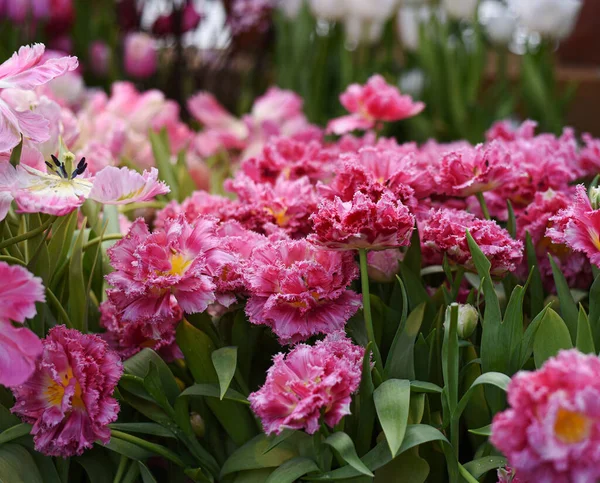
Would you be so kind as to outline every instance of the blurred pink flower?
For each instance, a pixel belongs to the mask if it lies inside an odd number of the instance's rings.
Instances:
[[[133,77],[142,79],[150,77],[156,72],[158,63],[158,54],[155,40],[150,35],[141,32],[128,33],[124,41],[124,67],[127,74]]]
[[[274,433],[279,434],[285,429],[302,429],[311,435],[320,428],[321,416],[328,426],[332,428],[346,415],[350,414],[351,394],[357,390],[360,383],[362,361],[365,349],[352,343],[340,330],[311,346],[299,344],[286,355],[282,353],[276,355],[268,371],[265,383],[260,389],[249,396],[252,409],[262,421],[264,431],[268,434]]]
[[[523,243],[510,237],[509,233],[493,221],[479,219],[465,211],[443,208],[438,210],[432,209],[425,218],[419,221],[419,230],[421,238],[422,253],[426,263],[433,265],[441,265],[445,253],[450,264],[464,266],[467,270],[476,271],[471,255],[466,236],[467,229],[483,253],[491,263],[491,274],[500,276],[515,270],[523,256]]]
[[[113,287],[106,292],[110,301],[116,307],[118,316],[126,322],[134,322],[141,319],[159,322],[175,318],[175,312],[195,313],[202,312],[217,299],[215,293],[217,289],[214,278],[219,276],[219,271],[224,263],[229,262],[233,257],[220,248],[221,244],[216,234],[216,219],[210,218],[197,219],[193,226],[180,218],[167,220],[164,224],[164,231],[156,231],[151,234],[143,219],[139,219],[134,222],[128,234],[107,251],[114,271],[106,276],[107,282]],[[171,296],[175,297],[176,305],[171,304]]]
[[[108,425],[117,419],[119,405],[112,395],[122,373],[122,367],[117,354],[109,349],[106,343],[100,337],[90,334],[85,335],[73,329],[68,329],[64,326],[55,326],[43,341],[43,352],[34,376],[24,384],[12,389],[17,401],[11,410],[33,426],[31,433],[34,437],[35,449],[45,455],[67,457],[81,454],[98,440],[105,444],[111,439]]]
[[[34,317],[36,313],[35,302],[45,302],[45,291],[40,278],[34,276],[24,267],[10,265],[5,262],[0,262],[0,279],[4,281],[0,287],[0,384],[7,386],[13,386],[24,383],[31,375],[35,369],[35,362],[42,350],[41,342],[35,334],[27,328],[14,326],[13,323],[23,324],[26,319]]]
[[[337,196],[332,200],[322,199],[317,210],[311,217],[315,233],[308,236],[309,240],[320,245],[333,249],[349,250],[363,248],[370,250],[379,250],[404,246],[409,244],[415,221],[409,210],[390,190],[384,189],[377,197],[371,196],[360,191],[355,193],[351,201],[344,202]]]
[[[342,253],[322,249],[314,246],[304,240],[282,240],[277,242],[260,244],[252,251],[245,276],[247,287],[251,295],[246,306],[246,313],[253,324],[264,324],[270,327],[284,345],[304,340],[313,335],[323,333],[327,334],[343,328],[348,319],[357,311],[361,304],[361,296],[346,288],[359,274],[352,253]]]
[[[31,90],[48,82],[55,78],[75,69],[78,64],[76,57],[65,57],[42,60],[45,48],[43,44],[35,44],[31,46],[22,46],[11,58],[0,65],[0,90],[9,88],[16,89]],[[49,140],[49,122],[41,115],[28,111],[17,111],[9,106],[4,100],[0,99],[0,152],[9,150],[16,146],[21,141],[21,134],[25,138],[30,139],[34,142],[43,142]]]
[[[343,134],[357,129],[364,130],[374,128],[378,121],[397,121],[415,116],[421,112],[426,106],[421,102],[414,102],[410,96],[401,94],[397,88],[388,84],[382,76],[374,74],[365,85],[351,84],[340,97],[340,103],[352,114],[331,120],[328,125],[327,131],[336,134]]]
[[[583,134],[582,138],[585,144],[584,145],[580,152],[580,157],[579,164],[582,171],[587,175],[594,176],[600,171],[600,139],[592,137],[590,134]]]
[[[368,266],[368,271],[369,279],[378,282],[383,283],[396,282],[396,276],[400,271],[400,262],[402,261],[404,254],[397,248],[385,250],[373,251],[368,252],[367,256]]]
[[[119,205],[149,200],[158,195],[169,193],[171,189],[163,182],[158,180],[158,170],[152,167],[149,171],[145,171],[141,174],[136,171],[126,168],[119,168],[108,166],[102,170],[94,177],[92,187],[89,194],[89,198],[95,201],[105,204]]]
[[[584,185],[577,185],[576,191],[575,201],[568,207],[559,211],[559,213],[549,219],[555,224],[547,230],[546,234],[555,244],[565,244],[575,251],[584,253],[590,260],[595,265],[600,267],[600,209],[593,208]]]
[[[106,76],[109,70],[112,54],[110,47],[103,41],[97,40],[92,42],[89,48],[89,55],[90,59],[89,68],[95,75],[102,76]]]
[[[507,458],[510,465],[521,480],[545,483],[591,482],[600,479],[600,456],[597,450],[600,437],[600,361],[596,355],[583,355],[576,350],[560,351],[557,356],[547,360],[540,370],[532,372],[520,372],[514,376],[508,387],[509,408],[493,418],[491,441]]]

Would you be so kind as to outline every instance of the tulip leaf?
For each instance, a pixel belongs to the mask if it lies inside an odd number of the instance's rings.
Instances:
[[[443,390],[441,387],[433,383],[424,381],[410,381],[410,387],[412,392],[419,393],[434,393],[441,394]]]
[[[531,317],[537,316],[542,310],[544,306],[544,292],[536,251],[529,233],[528,231],[526,234],[526,252],[528,267],[532,273],[529,290],[530,296],[530,313]]]
[[[595,347],[600,347],[600,273],[595,279],[590,289],[589,298],[589,321],[594,338]]]
[[[86,230],[82,228],[80,230],[73,247],[69,265],[69,275],[68,279],[69,293],[69,301],[68,305],[69,311],[69,316],[74,328],[86,334],[88,328],[87,319],[87,301],[88,295],[86,292],[86,285],[83,272],[83,245],[86,241]],[[86,227],[86,221],[85,217],[81,226]]]
[[[32,456],[24,447],[13,443],[0,446],[0,482],[15,483],[43,483],[44,480]]]
[[[222,400],[227,391],[236,371],[237,361],[237,347],[223,347],[211,353],[211,358],[218,377],[220,389],[220,399]]]
[[[138,465],[140,470],[140,474],[142,478],[143,483],[157,483],[157,481],[152,474],[146,465],[140,461],[138,461]]]
[[[505,392],[511,379],[507,375],[496,372],[489,372],[481,375],[473,382],[468,390],[461,399],[454,413],[454,417],[458,418],[462,413],[466,407],[475,388],[480,385],[486,385],[495,386]]]
[[[318,472],[319,469],[315,462],[307,458],[299,457],[295,457],[285,462],[280,466],[267,478],[265,483],[293,483],[305,475],[312,472]]]
[[[371,343],[369,342],[365,350],[362,366],[362,375],[358,395],[360,406],[360,411],[358,415],[358,423],[357,434],[355,439],[357,450],[359,455],[365,454],[370,449],[375,418],[375,408],[373,400],[374,385],[373,383],[371,365]]]
[[[22,423],[9,428],[5,430],[0,433],[0,445],[4,444],[8,442],[30,433],[32,427],[31,424],[26,423]]]
[[[403,442],[408,422],[410,403],[410,383],[408,380],[390,379],[381,384],[374,392],[374,401],[377,414],[388,444],[392,458],[396,455]]]
[[[137,433],[162,437],[165,438],[175,438],[175,435],[170,431],[164,427],[162,425],[150,422],[141,422],[137,423],[114,423],[109,425],[110,428],[129,433]]]
[[[576,340],[578,317],[578,310],[567,282],[562,272],[555,262],[551,254],[547,254],[551,265],[560,305],[560,313],[568,329],[572,341]]]
[[[215,398],[224,399],[248,405],[249,403],[246,397],[231,388],[227,389],[225,393],[221,393],[220,387],[215,384],[194,384],[184,390],[181,394],[183,396],[201,396]]]
[[[425,303],[421,303],[414,309],[406,319],[405,324],[400,324],[397,331],[388,354],[385,367],[385,373],[388,378],[407,379],[411,380],[415,378],[414,359],[414,350],[415,342],[422,324],[426,306]]]
[[[546,360],[558,354],[561,349],[569,349],[573,347],[569,331],[563,319],[552,309],[548,309],[544,317],[541,322],[534,339],[533,346],[534,361],[537,368],[540,368]]]
[[[588,317],[582,305],[580,303],[579,308],[578,325],[577,330],[576,347],[580,352],[588,354],[596,354],[593,336]]]
[[[506,466],[507,462],[506,458],[498,456],[486,456],[469,462],[464,464],[464,467],[473,477],[478,479],[489,471],[497,469]]]
[[[337,451],[342,459],[360,473],[367,476],[373,477],[373,474],[360,459],[357,454],[356,449],[352,440],[345,432],[337,432],[329,436],[324,443],[330,446]]]
[[[482,436],[487,436],[487,437],[491,436],[491,425],[488,425],[483,427],[475,429],[471,429],[470,428],[469,433]]]
[[[175,174],[175,167],[171,161],[171,152],[169,144],[169,139],[166,130],[163,129],[160,133],[150,130],[148,135],[151,144],[154,157],[159,174],[160,179],[166,182],[170,189],[170,191],[166,196],[172,200],[179,200],[179,188],[177,182],[177,178]]]

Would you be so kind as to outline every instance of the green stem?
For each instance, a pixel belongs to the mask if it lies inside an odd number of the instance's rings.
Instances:
[[[84,251],[102,242],[108,241],[119,240],[123,238],[123,234],[110,234],[102,237],[98,237],[91,240],[90,241],[83,245],[82,250]]]
[[[170,450],[164,447],[147,441],[127,433],[112,429],[110,434],[114,437],[129,442],[163,457],[183,468],[187,467],[184,461],[179,458],[179,456]]]
[[[458,462],[459,470],[459,471],[461,475],[467,482],[472,483],[480,483],[477,479],[473,477],[469,471],[464,468],[464,466],[459,463]]]
[[[362,292],[363,300],[363,310],[368,340],[372,344],[372,348],[375,361],[375,365],[380,375],[384,375],[384,367],[379,349],[376,343],[372,319],[370,300],[369,283],[367,264],[367,251],[363,248],[359,248],[359,256]]]
[[[491,219],[490,215],[484,196],[482,192],[477,192],[479,193],[476,193],[477,200],[478,200],[482,210],[484,217],[487,221]]]
[[[123,214],[124,213],[138,209],[146,209],[150,208],[157,209],[161,209],[165,207],[166,203],[161,201],[152,201],[150,202],[142,202],[132,203],[122,206],[120,210]]]
[[[49,301],[55,308],[59,313],[63,320],[65,324],[68,328],[73,328],[73,324],[71,322],[69,317],[64,308],[54,293],[49,289],[51,288],[46,288],[46,293],[49,299]]]
[[[26,262],[15,257],[13,257],[9,255],[0,255],[0,261],[2,261],[9,262],[13,264],[17,264],[23,266],[27,266]]]
[[[321,431],[317,431],[313,436],[313,446],[315,454],[317,461],[317,465],[323,472],[324,470],[323,447]]]
[[[124,474],[127,467],[128,458],[126,456],[122,455],[121,456],[117,472],[113,480],[113,483],[120,483],[121,479],[122,479]]]
[[[34,237],[43,232],[56,220],[57,216],[51,216],[47,221],[35,229],[21,235],[16,236],[4,241],[5,242],[0,243],[0,249],[13,245]]]

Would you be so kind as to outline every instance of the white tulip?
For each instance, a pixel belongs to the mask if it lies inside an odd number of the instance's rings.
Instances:
[[[538,33],[544,37],[561,40],[569,36],[574,27],[583,3],[582,0],[511,0],[511,5],[518,16],[520,22],[527,30]]]
[[[277,5],[278,7],[288,19],[295,19],[298,15],[302,6],[303,0],[279,0]]]
[[[456,19],[463,20],[470,20],[474,18],[477,7],[479,0],[443,0],[443,5],[449,16]]]
[[[341,20],[347,15],[346,0],[309,0],[309,7],[314,16],[324,20],[335,21]]]
[[[513,11],[505,4],[498,0],[484,0],[479,7],[479,20],[491,41],[496,44],[503,45],[509,44],[513,38],[517,25],[517,18]]]
[[[346,6],[348,15],[370,21],[376,21],[383,22],[391,17],[397,5],[397,0],[346,0]]]
[[[432,9],[427,6],[420,6],[406,5],[399,8],[396,19],[397,35],[405,49],[409,51],[414,51],[418,49],[419,41],[419,36],[420,24],[428,22],[433,13]]]

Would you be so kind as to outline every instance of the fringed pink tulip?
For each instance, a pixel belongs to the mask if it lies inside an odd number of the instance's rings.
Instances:
[[[362,347],[355,345],[341,331],[330,335],[313,346],[302,344],[298,345],[286,355],[281,353],[275,356],[272,367],[268,370],[266,382],[260,389],[249,396],[252,409],[262,421],[264,431],[268,434],[274,433],[279,434],[285,429],[301,429],[312,435],[317,431],[322,420],[332,428],[346,415],[350,414],[351,395],[357,390],[361,379],[361,368],[364,351]]]
[[[90,449],[97,440],[105,444],[111,439],[108,425],[117,419],[119,405],[112,395],[122,373],[122,368],[118,355],[109,349],[106,343],[100,337],[90,334],[85,335],[73,329],[58,326],[51,329],[43,342],[43,353],[37,364],[35,375],[24,384],[12,389],[17,401],[11,410],[33,426],[31,433],[34,437],[35,449],[48,456],[68,457],[82,454],[86,449]]]
[[[509,408],[495,416],[492,425],[491,441],[507,458],[510,465],[522,481],[533,481],[544,483],[595,482],[600,478],[600,454],[597,449],[600,442],[600,361],[596,355],[583,355],[576,350],[560,351],[557,356],[547,360],[541,369],[533,372],[520,372],[514,376],[508,387]]]
[[[365,130],[375,127],[378,121],[397,121],[412,117],[420,113],[426,106],[421,102],[414,102],[410,96],[401,94],[397,88],[388,84],[382,76],[376,75],[371,77],[365,85],[351,84],[340,97],[341,102],[350,115],[331,120],[326,131],[337,134],[344,134],[358,129]]]
[[[294,241],[284,240],[277,242],[259,245],[254,250],[249,258],[248,269],[245,276],[247,287],[251,295],[246,306],[246,312],[251,322],[257,324],[264,324],[270,327],[284,345],[304,340],[313,335],[323,333],[327,334],[343,328],[348,319],[357,311],[361,304],[359,295],[346,288],[357,277],[358,271],[351,253],[341,253],[317,248],[303,240]]]

